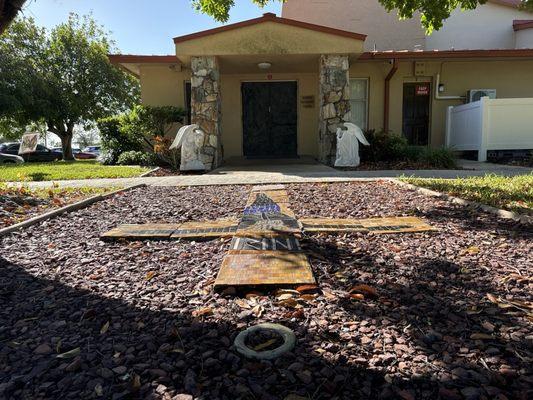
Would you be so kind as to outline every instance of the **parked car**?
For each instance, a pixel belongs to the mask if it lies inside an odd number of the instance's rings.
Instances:
[[[72,148],[72,152],[75,159],[96,159],[97,155],[96,154],[83,151],[79,148]],[[62,148],[60,147],[55,147],[51,149],[51,150],[58,153],[62,155]]]
[[[10,154],[0,153],[0,163],[3,164],[19,164],[24,163],[24,159],[18,155],[14,155]]]
[[[82,152],[92,153],[96,155],[97,156],[99,156],[101,151],[101,146],[88,146],[82,150],[84,151]]]
[[[48,162],[60,160],[62,159],[61,153],[55,152],[42,145],[38,144],[36,150],[31,153],[20,155],[25,161]],[[5,143],[0,145],[0,153],[15,155],[19,155],[18,154],[20,143]]]
[[[62,147],[54,147],[50,149],[53,150],[51,151],[62,153]],[[80,148],[72,148],[73,155],[74,154],[76,154],[82,151],[81,150]]]
[[[77,159],[95,159],[97,158],[97,154],[83,151],[78,151],[80,152],[74,153],[74,157]]]

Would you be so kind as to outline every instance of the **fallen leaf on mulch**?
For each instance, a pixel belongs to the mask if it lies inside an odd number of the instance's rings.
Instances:
[[[508,309],[513,308],[522,312],[525,313],[527,318],[531,321],[533,321],[533,303],[529,302],[526,302],[518,300],[506,300],[489,293],[487,293],[486,296],[490,302],[496,304],[499,308],[504,309]]]
[[[94,390],[96,395],[99,397],[103,396],[103,389],[102,385],[98,383],[97,385],[96,383]]]
[[[81,349],[79,347],[77,348],[76,348],[67,352],[60,354],[55,357],[63,359],[68,359],[73,358],[80,354]]]
[[[192,314],[194,317],[198,317],[212,315],[213,313],[213,309],[209,307],[205,307],[205,308],[198,309],[192,312]]]
[[[464,249],[461,253],[461,255],[470,254],[477,254],[480,252],[480,248],[477,246],[471,246],[466,249]]]
[[[377,290],[369,285],[361,284],[353,287],[352,288],[349,292],[351,294],[362,294],[368,297],[377,297]]]
[[[146,273],[145,279],[146,281],[150,281],[156,274],[156,272],[154,271],[150,271]]]
[[[276,342],[278,340],[276,339],[271,339],[267,341],[254,347],[253,350],[257,351],[261,351],[261,350],[270,346]]]
[[[514,281],[518,283],[526,283],[532,280],[533,280],[532,278],[525,276],[520,275],[515,273],[513,273],[509,275],[503,278],[502,278],[501,282],[504,283],[512,281]]]
[[[100,330],[100,334],[103,334],[107,332],[109,328],[110,322],[111,321],[107,321],[101,328]]]
[[[317,295],[318,294],[303,294],[299,297],[302,299],[307,301],[311,301],[316,299]]]
[[[279,305],[290,308],[296,308],[297,304],[298,305],[297,301],[293,298],[286,298],[288,299],[284,299],[278,302],[278,306]]]
[[[242,299],[236,299],[235,302],[240,308],[246,309],[250,309],[252,308],[250,304],[246,300]]]
[[[304,308],[300,308],[295,311],[290,311],[284,314],[284,318],[290,319],[294,318],[297,319],[302,319],[305,317],[305,313],[303,309]]]
[[[256,316],[254,317],[260,318],[262,315],[264,311],[264,307],[261,305],[259,304],[252,308],[252,313]]]
[[[470,335],[470,339],[477,340],[491,340],[495,338],[492,335],[484,333],[474,333]]]
[[[284,293],[277,296],[277,300],[284,301],[282,300],[287,300],[293,298],[293,294],[289,293]]]
[[[141,380],[139,375],[135,374],[132,381],[132,389],[135,391],[139,390],[141,387]]]
[[[315,293],[319,291],[319,289],[317,285],[301,285],[296,288],[296,291],[302,294],[306,294]]]

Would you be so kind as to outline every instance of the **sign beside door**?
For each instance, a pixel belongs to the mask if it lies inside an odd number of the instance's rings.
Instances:
[[[429,94],[429,84],[417,84],[416,87],[416,95],[419,96],[428,96]]]

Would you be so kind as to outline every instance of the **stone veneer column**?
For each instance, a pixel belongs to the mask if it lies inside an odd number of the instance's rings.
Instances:
[[[342,123],[350,121],[349,82],[349,63],[348,56],[342,55],[321,55],[319,69],[319,161],[328,165],[333,165],[336,158],[336,130]]]
[[[206,170],[210,170],[220,165],[222,160],[221,141],[221,108],[220,85],[220,75],[216,57],[212,56],[191,57],[191,123],[196,124],[205,132],[204,142],[200,152],[201,161],[205,164]]]

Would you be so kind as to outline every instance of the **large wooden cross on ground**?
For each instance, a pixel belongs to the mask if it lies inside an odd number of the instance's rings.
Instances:
[[[102,239],[190,239],[224,237],[232,237],[229,251],[224,258],[215,283],[215,290],[228,286],[299,285],[316,283],[307,257],[300,245],[299,238],[303,232],[370,232],[376,234],[429,231],[434,229],[418,217],[401,217],[360,219],[296,218],[289,206],[288,194],[282,185],[265,185],[253,187],[240,220],[234,219],[223,219],[201,222],[189,222],[178,224],[156,224],[122,225],[102,235]]]

